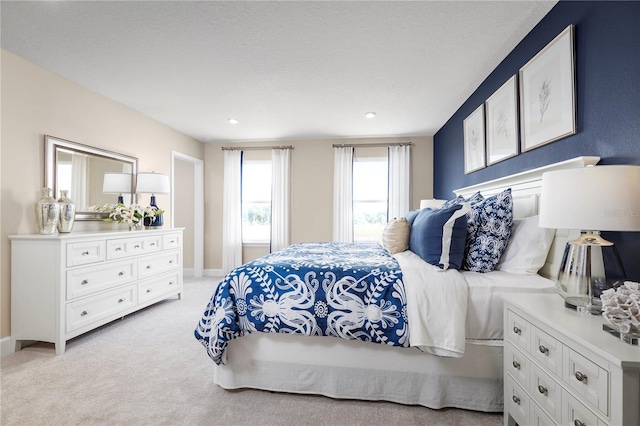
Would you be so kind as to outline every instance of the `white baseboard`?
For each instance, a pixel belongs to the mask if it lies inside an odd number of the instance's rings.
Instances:
[[[10,354],[14,352],[14,349],[11,344],[11,338],[12,337],[8,336],[1,339],[0,340],[0,357],[3,357]]]

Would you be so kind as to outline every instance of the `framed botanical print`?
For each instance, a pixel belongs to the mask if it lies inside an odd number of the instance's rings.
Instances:
[[[570,25],[519,70],[521,116],[521,147],[524,152],[576,133],[575,86],[574,42],[574,26]]]
[[[486,134],[487,156],[487,166],[514,156],[518,154],[518,128],[516,76],[514,75],[495,92],[489,97],[485,103],[486,119],[487,130]]]
[[[465,174],[467,174],[485,167],[485,135],[484,112],[484,104],[482,104],[464,120],[463,124],[464,132],[464,156]]]

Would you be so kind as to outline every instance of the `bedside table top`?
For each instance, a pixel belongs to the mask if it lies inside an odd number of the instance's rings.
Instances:
[[[532,317],[538,322],[558,331],[616,366],[626,369],[640,369],[640,347],[628,344],[603,330],[601,325],[609,323],[602,316],[583,314],[564,307],[563,298],[557,294],[521,293],[505,295],[503,298],[505,302],[510,304]]]

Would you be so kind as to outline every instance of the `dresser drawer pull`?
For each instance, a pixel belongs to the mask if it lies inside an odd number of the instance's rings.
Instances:
[[[521,329],[516,326],[514,326],[513,329],[514,333],[518,334],[519,336],[521,333]]]
[[[520,370],[521,366],[522,365],[518,362],[514,360],[512,363],[513,367],[519,370]]]
[[[149,293],[153,290],[150,288],[146,290],[146,293]]]
[[[115,251],[122,251],[122,247],[117,247],[116,246]]]
[[[174,261],[173,260],[169,260],[169,264],[173,264]]]
[[[151,269],[151,265],[147,265],[146,268],[147,269]]]
[[[118,301],[118,303],[122,303],[127,299],[122,298],[121,297]]]
[[[173,244],[177,241],[173,240],[170,240],[169,243],[171,244]]]
[[[545,345],[540,345],[538,349],[539,349],[540,353],[547,355],[549,354],[549,349],[544,346]]]
[[[85,251],[80,254],[83,256],[85,256],[90,254],[89,251]]]
[[[174,283],[174,281],[170,281],[169,284],[169,285],[173,285]]]
[[[120,276],[124,276],[125,274],[125,272],[122,272],[122,271],[117,274]]]
[[[548,389],[541,385],[538,385],[538,389],[539,393],[544,394],[542,395],[547,395],[548,393]]]
[[[520,398],[514,395],[513,397],[512,395],[512,398],[513,402],[519,405],[520,405]]]
[[[138,244],[134,245],[134,248],[140,248],[140,246],[141,245]]]
[[[89,311],[88,311],[84,310],[86,311],[82,311],[80,315],[83,316],[85,316],[89,314]]]
[[[150,246],[152,246],[152,247],[156,245],[153,241],[151,244],[150,242]]]
[[[575,419],[573,423],[574,423],[574,426],[586,426],[586,423],[583,422],[577,419]]]
[[[81,281],[80,285],[81,283],[81,285],[85,285],[89,283],[89,281],[85,279],[86,280]]]
[[[584,374],[578,371],[575,374],[575,378],[579,381],[585,383],[587,382],[587,376]]]

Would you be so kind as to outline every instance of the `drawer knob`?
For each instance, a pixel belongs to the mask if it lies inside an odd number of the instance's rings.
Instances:
[[[579,381],[585,383],[587,382],[587,376],[579,371],[578,370],[575,374],[575,378]]]
[[[121,272],[123,271],[119,272],[118,276],[119,275],[120,276],[124,276],[125,274],[125,272]]]
[[[539,393],[544,394],[542,395],[547,395],[548,393],[548,389],[541,385],[538,385],[538,389]]]
[[[154,246],[157,245],[153,242],[149,244],[152,246]]]
[[[80,254],[83,256],[89,255],[89,251],[85,251]]]
[[[147,269],[151,269],[151,265],[147,265],[146,268]]]
[[[138,244],[134,245],[134,248],[140,248],[140,246],[141,245]]]
[[[512,395],[512,398],[513,402],[519,405],[520,405],[520,398],[514,395],[513,397]]]
[[[81,281],[81,285],[85,285],[89,283],[89,281],[85,279],[86,280]]]
[[[173,285],[174,283],[174,281],[170,281],[169,284],[169,285]]]
[[[175,243],[175,240],[170,240],[171,245],[172,244]]]
[[[84,310],[86,311],[82,311],[80,315],[83,316],[85,316],[89,314],[89,311],[88,311]]]
[[[173,264],[173,260],[169,260],[169,264]]]
[[[545,345],[540,345],[538,349],[539,349],[540,353],[547,355],[549,354],[549,349],[544,346]]]
[[[518,362],[514,360],[512,363],[513,367],[519,370],[520,370],[521,366],[522,365]]]
[[[122,251],[122,247],[117,247],[116,246],[115,251]]]
[[[149,293],[153,290],[150,288],[146,290],[146,293]]]
[[[521,329],[516,326],[514,326],[513,329],[514,333],[518,334],[519,336],[521,333]]]
[[[121,297],[118,301],[118,303],[122,303],[127,299],[122,298]]]
[[[573,423],[574,423],[574,426],[586,426],[586,424],[578,419],[575,419]]]

